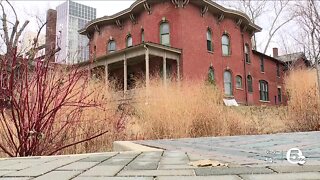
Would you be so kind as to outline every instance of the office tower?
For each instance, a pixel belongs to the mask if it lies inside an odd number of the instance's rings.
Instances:
[[[78,34],[78,30],[84,27],[85,24],[92,20],[96,18],[96,9],[91,7],[87,6],[68,0],[62,4],[57,7],[57,25],[56,27],[57,39],[56,43],[62,48],[56,55],[56,62],[61,63],[73,64],[76,63],[88,60],[89,58],[89,54],[88,39],[86,36]]]

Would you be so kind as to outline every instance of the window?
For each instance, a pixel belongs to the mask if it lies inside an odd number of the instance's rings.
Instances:
[[[116,49],[116,44],[114,40],[110,40],[108,44],[108,52],[114,52]]]
[[[277,62],[277,76],[280,77],[280,66]]]
[[[269,101],[268,86],[268,82],[263,80],[260,80],[259,83],[260,99],[260,100],[265,101]]]
[[[229,71],[225,71],[224,74],[224,87],[225,95],[231,96],[233,94],[232,91],[232,81],[231,72]]]
[[[170,46],[170,28],[168,23],[167,22],[163,22],[162,24],[161,22],[160,29],[160,43],[163,45]]]
[[[239,75],[237,75],[236,78],[236,88],[237,88],[241,89],[242,87],[242,77]]]
[[[209,83],[214,85],[215,84],[214,69],[212,65],[209,67],[208,74],[208,81]]]
[[[224,34],[222,37],[222,54],[223,56],[227,56],[230,55],[230,40],[228,35]]]
[[[250,59],[249,46],[247,43],[245,46],[245,59],[246,63],[250,63],[251,62]]]
[[[261,55],[260,57],[260,68],[261,72],[264,72],[264,59]]]
[[[252,81],[252,77],[253,76],[249,75],[247,76],[247,80],[248,92],[252,93],[253,92],[253,88],[252,83],[253,85]]]
[[[133,43],[132,42],[132,36],[130,35],[128,35],[126,39],[126,47],[131,47]]]
[[[278,88],[278,102],[281,103],[282,101],[282,93],[281,88]]]
[[[210,29],[208,29],[207,32],[207,50],[211,52],[213,51],[212,44],[212,33]]]
[[[141,42],[144,43],[145,42],[144,29],[141,29]]]

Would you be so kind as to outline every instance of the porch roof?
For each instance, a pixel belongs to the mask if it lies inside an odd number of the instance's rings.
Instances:
[[[104,55],[96,58],[94,62],[87,61],[79,63],[77,64],[80,66],[85,66],[91,64],[95,64],[95,66],[100,66],[102,65],[114,63],[123,60],[124,58],[128,59],[136,57],[145,55],[145,48],[147,47],[149,50],[149,54],[152,55],[158,56],[162,57],[166,52],[166,58],[173,59],[177,59],[175,58],[179,57],[182,52],[182,50],[178,48],[171,47],[151,42],[146,42],[133,46]]]

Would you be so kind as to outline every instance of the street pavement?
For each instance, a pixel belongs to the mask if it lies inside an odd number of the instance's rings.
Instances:
[[[299,180],[302,179],[320,179],[320,144],[319,142],[320,132],[310,132],[308,133],[297,133],[255,136],[244,136],[224,137],[192,138],[169,140],[137,141],[137,143],[164,149],[164,151],[146,152],[138,152],[134,151],[126,152],[111,152],[87,154],[38,157],[12,158],[0,159],[0,179],[19,180],[17,179],[54,180],[65,180],[69,179],[82,180],[103,180],[101,179],[129,180],[133,179],[140,180],[200,180],[204,179],[227,180],[242,180],[279,179]],[[284,157],[287,150],[294,147],[299,148],[305,157],[306,163],[303,165],[291,164]],[[191,166],[187,163],[205,159],[217,160],[223,163],[228,163],[228,167],[197,167]]]

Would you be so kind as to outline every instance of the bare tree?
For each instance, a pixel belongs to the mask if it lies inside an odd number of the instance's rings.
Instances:
[[[6,47],[6,53],[10,55],[11,54],[12,56],[13,50],[17,47],[19,39],[21,36],[26,27],[29,23],[29,20],[26,20],[20,27],[20,22],[18,19],[18,17],[15,9],[12,5],[8,0],[2,1],[4,0],[0,0],[0,4],[2,11],[2,15],[1,19],[2,23],[2,29],[3,33],[1,36],[3,40]],[[8,16],[6,11],[12,11],[14,15],[14,17],[13,21],[9,20]],[[7,6],[10,8],[5,8],[5,6]]]
[[[300,39],[296,38],[296,40],[300,43],[304,50],[307,57],[314,63],[317,70],[318,90],[320,95],[320,71],[319,67],[320,55],[320,13],[319,15],[320,9],[320,5],[318,1],[312,0],[307,0],[309,1],[300,2],[296,4],[296,14],[299,18],[298,19],[298,23],[300,24],[303,36],[302,35]]]
[[[241,0],[237,1],[217,1],[241,11],[247,14],[253,23],[258,23],[259,19],[266,19],[270,20],[269,26],[262,28],[267,31],[266,43],[262,49],[265,54],[275,36],[278,31],[284,26],[294,19],[294,16],[287,14],[286,10],[290,8],[290,0],[281,0],[273,1],[263,0],[259,1],[253,0]],[[253,36],[254,39],[253,48],[256,49],[256,35]],[[264,20],[264,24],[268,22]]]
[[[273,9],[274,17],[272,21],[271,20],[271,25],[269,29],[268,28],[268,33],[267,42],[264,48],[263,52],[266,53],[266,52],[269,47],[270,43],[274,37],[277,32],[284,26],[294,19],[296,17],[293,15],[289,15],[288,13],[286,18],[282,18],[282,17],[286,10],[289,6],[290,1],[288,0],[280,0],[278,1],[272,1],[273,5]]]

